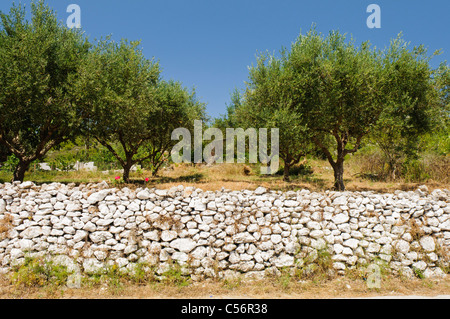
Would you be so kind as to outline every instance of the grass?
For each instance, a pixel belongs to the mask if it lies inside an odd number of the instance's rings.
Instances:
[[[218,164],[210,166],[204,165],[180,164],[161,170],[159,177],[151,177],[151,173],[143,169],[130,173],[131,184],[117,183],[114,178],[121,174],[113,171],[102,172],[76,171],[31,171],[26,174],[25,178],[38,184],[56,182],[82,184],[106,181],[115,187],[126,187],[134,188],[142,186],[163,188],[168,188],[182,184],[186,186],[194,186],[202,189],[215,191],[224,188],[233,190],[252,189],[262,186],[275,190],[297,190],[305,188],[314,191],[323,191],[332,189],[334,182],[333,171],[327,161],[311,158],[305,164],[291,168],[291,182],[284,182],[280,174],[268,175],[261,175],[257,164]],[[361,170],[368,165],[364,161],[366,157],[351,157],[345,163],[345,173],[344,173],[346,189],[350,191],[361,191],[392,192],[396,190],[415,190],[418,186],[423,184],[427,185],[430,191],[437,188],[449,188],[448,179],[443,178],[446,174],[441,174],[441,181],[434,179],[417,182],[412,182],[407,179],[398,179],[394,181],[372,179],[370,174],[361,174]],[[10,172],[0,171],[0,183],[11,181],[12,176]],[[441,162],[439,172],[447,171],[449,166]],[[149,178],[149,182],[144,182],[145,178]]]
[[[177,263],[171,262],[170,263],[169,268],[161,274],[160,280],[163,283],[170,286],[175,286],[180,288],[189,286],[192,282],[190,276],[185,273],[183,266]]]
[[[189,286],[193,283],[190,276],[186,271],[186,267],[172,261],[170,261],[166,270],[157,276],[156,267],[145,263],[135,263],[132,269],[120,268],[115,264],[106,266],[94,273],[76,273],[69,271],[66,266],[53,263],[51,260],[43,257],[32,257],[26,256],[23,263],[13,267],[8,275],[3,278],[2,284],[10,285],[16,289],[54,291],[67,288],[71,286],[91,290],[100,287],[106,288],[111,295],[119,295],[126,287],[133,286],[149,285],[155,287],[159,285],[176,287],[181,288]],[[79,282],[73,285],[75,276],[79,276]]]
[[[25,257],[24,263],[19,266],[13,267],[12,271],[11,282],[14,286],[33,287],[50,287],[65,285],[70,274],[65,266],[55,264],[51,261],[46,260],[43,258],[37,258]]]
[[[157,274],[156,267],[144,263],[138,264],[132,269],[126,269],[111,265],[94,274],[81,273],[80,285],[76,288],[68,285],[71,272],[64,266],[56,264],[42,257],[27,257],[22,265],[14,267],[8,275],[0,275],[0,298],[209,298],[213,297],[226,298],[316,298],[367,297],[393,295],[450,295],[450,275],[437,279],[424,279],[422,272],[416,272],[416,278],[409,278],[392,274],[381,266],[381,285],[375,289],[368,286],[367,273],[363,267],[346,271],[346,275],[338,276],[333,272],[331,256],[325,248],[314,255],[304,258],[297,268],[282,268],[276,273],[269,274],[263,279],[248,279],[242,276],[225,279],[207,279],[197,282],[192,280],[186,272],[186,267],[170,261],[168,267],[161,275]]]
[[[156,277],[148,276],[148,272],[131,274],[112,269],[100,276],[92,276],[84,279],[80,289],[69,288],[64,284],[56,284],[67,275],[63,267],[59,270],[53,267],[49,268],[61,275],[60,279],[54,274],[48,278],[55,278],[42,285],[42,279],[35,280],[36,272],[42,265],[37,266],[29,264],[30,272],[33,276],[20,277],[27,279],[19,284],[13,282],[4,275],[0,275],[0,298],[25,298],[29,299],[40,298],[141,298],[254,298],[262,299],[267,298],[338,298],[388,296],[417,295],[431,296],[442,295],[450,295],[450,278],[436,279],[421,279],[417,278],[407,279],[397,276],[383,275],[379,289],[369,289],[366,280],[361,276],[339,276],[331,278],[317,278],[317,280],[305,280],[295,276],[286,269],[282,269],[280,277],[269,277],[259,280],[248,280],[240,277],[226,280],[217,279],[195,282],[181,278],[182,273],[175,269],[166,273],[167,280],[157,280]],[[24,283],[39,283],[32,285]],[[44,273],[49,274],[45,269]]]
[[[7,236],[9,231],[13,228],[13,217],[9,214],[5,214],[5,216],[1,219],[0,220],[0,240],[2,240]]]
[[[348,158],[347,165],[355,169],[357,175],[365,180],[390,182],[388,181],[399,182],[413,183],[436,182],[446,184],[450,183],[450,156],[446,155],[440,155],[433,153],[425,153],[420,155],[419,158],[407,160],[403,158],[394,164],[395,169],[389,171],[389,166],[381,153],[375,149],[366,148],[365,150],[354,155]]]

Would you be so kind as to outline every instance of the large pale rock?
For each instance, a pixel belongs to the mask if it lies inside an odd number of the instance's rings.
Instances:
[[[442,223],[438,226],[441,230],[450,231],[450,219],[447,219],[446,221]],[[0,208],[0,213],[1,211],[1,206]]]
[[[127,207],[127,209],[131,211],[136,212],[140,210],[140,205],[136,202],[134,201],[130,203]]]
[[[12,248],[10,252],[10,256],[12,260],[17,260],[17,259],[22,257],[24,256],[24,252],[20,249],[16,248]]]
[[[145,200],[149,199],[151,195],[148,189],[145,189],[141,191],[136,194],[136,198],[138,198],[140,200]]]
[[[332,222],[337,225],[341,224],[346,223],[348,222],[350,218],[347,214],[341,213],[338,214],[332,217]]]
[[[381,247],[381,245],[377,243],[370,243],[366,250],[368,252],[372,253],[376,253],[380,251]]]
[[[405,254],[406,254],[409,252],[410,248],[410,244],[406,241],[402,239],[398,240],[393,243],[393,247],[399,252]]]
[[[101,226],[107,226],[113,223],[114,221],[115,220],[111,218],[109,219],[100,219],[96,221],[96,225]]]
[[[313,221],[309,221],[306,226],[308,227],[306,228],[317,230],[321,229],[321,226],[319,222]]]
[[[26,181],[22,183],[19,186],[19,188],[24,189],[29,189],[33,187],[34,186],[36,185],[32,182],[30,181]]]
[[[92,194],[87,198],[87,202],[91,205],[97,204],[97,203],[102,201],[110,192],[109,188],[98,192],[96,192]]]
[[[255,264],[256,263],[252,260],[248,261],[244,261],[240,262],[237,268],[237,270],[244,272],[248,272],[254,269]]]
[[[6,210],[6,203],[4,199],[2,198],[0,198],[0,213],[4,213]]]
[[[212,210],[213,211],[217,210],[217,206],[215,202],[216,201],[210,201],[209,203],[208,201],[207,208],[208,210]]]
[[[255,242],[256,240],[251,234],[247,232],[242,232],[244,233],[239,233],[233,236],[233,240],[234,242],[239,244],[240,243],[248,243]]]
[[[91,242],[98,243],[103,242],[107,240],[112,238],[113,236],[110,232],[104,231],[95,231],[89,235],[89,238],[93,241]]]
[[[177,237],[177,233],[176,231],[164,230],[161,233],[161,240],[166,241],[164,242],[169,242],[176,238]]]
[[[77,230],[74,236],[73,237],[73,241],[76,243],[82,240],[86,239],[87,235],[88,235],[87,231],[81,230]]]
[[[68,272],[72,273],[77,272],[79,272],[79,268],[77,264],[73,259],[66,255],[58,255],[52,258],[52,262],[56,265],[64,266],[66,267]]]
[[[79,203],[70,203],[66,205],[65,210],[69,212],[78,211],[79,211],[83,208],[82,207]]]
[[[158,230],[153,230],[146,232],[143,234],[144,238],[148,239],[149,240],[155,241],[159,241],[160,237]]]
[[[19,240],[19,246],[22,251],[29,251],[33,248],[34,244],[34,242],[30,239],[21,239],[23,240]]]
[[[189,238],[178,238],[180,239],[176,239],[170,242],[169,246],[182,252],[187,253],[191,252],[197,245],[197,243],[193,240]]]
[[[167,196],[168,191],[166,190],[156,189],[155,192],[156,195],[163,197]]]
[[[274,234],[270,236],[270,239],[273,244],[277,244],[281,242],[282,240],[282,236],[277,234]]]
[[[191,252],[191,256],[195,259],[200,260],[206,256],[207,252],[207,248],[204,246],[198,246]]]
[[[294,200],[287,200],[284,202],[284,206],[289,207],[295,207],[299,206],[299,202]]]
[[[189,255],[187,253],[183,252],[177,252],[179,251],[175,252],[174,252],[171,257],[172,259],[183,265],[185,263],[189,260]]]
[[[356,249],[358,247],[359,241],[359,240],[352,238],[348,239],[343,242],[343,245],[349,247],[353,249]]]
[[[417,269],[418,270],[423,271],[427,268],[427,264],[423,261],[421,260],[413,264],[412,265],[413,269]]]
[[[277,267],[281,268],[282,267],[289,267],[294,265],[294,257],[290,255],[286,254],[282,254],[273,260],[273,264]]]
[[[259,187],[257,188],[256,188],[254,192],[256,196],[257,195],[261,195],[267,192],[267,189],[264,187]]]
[[[309,234],[312,238],[317,238],[315,239],[319,238],[324,237],[324,231],[316,229],[312,230]]]
[[[420,239],[420,244],[423,249],[427,252],[432,252],[434,251],[436,247],[434,238],[430,236],[425,236]]]
[[[29,227],[20,233],[20,237],[28,239],[32,239],[38,237],[42,235],[42,228],[39,226],[31,226],[33,227]]]
[[[97,228],[97,226],[93,223],[89,221],[84,225],[83,229],[90,232],[94,232]]]
[[[336,198],[335,198],[333,202],[334,205],[346,205],[348,200],[346,196],[340,196]]]

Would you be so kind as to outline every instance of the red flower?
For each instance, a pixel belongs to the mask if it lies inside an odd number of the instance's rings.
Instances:
[[[119,180],[121,177],[120,176],[116,176],[115,179],[115,180]]]
[[[145,182],[148,182],[149,180],[148,176],[146,179],[145,177]]]

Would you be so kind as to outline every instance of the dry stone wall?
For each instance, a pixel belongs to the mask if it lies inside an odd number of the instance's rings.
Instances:
[[[281,192],[260,187],[253,191],[203,191],[197,188],[178,186],[167,190],[143,188],[112,188],[106,183],[76,185],[55,183],[39,185],[26,182],[0,184],[0,269],[4,272],[24,262],[25,257],[51,256],[56,261],[87,273],[98,272],[113,264],[125,270],[131,270],[137,264],[155,265],[157,273],[161,274],[174,262],[184,266],[194,279],[212,276],[224,277],[238,273],[260,276],[283,269],[311,266],[322,252],[327,252],[332,264],[332,271],[343,274],[348,269],[367,266],[372,263],[381,263],[393,272],[412,276],[419,271],[426,277],[443,276],[449,267],[450,229],[450,192],[446,190],[435,190],[429,193],[425,186],[410,192],[398,191],[392,194],[378,194],[371,192],[327,192],[316,193],[305,190]]]

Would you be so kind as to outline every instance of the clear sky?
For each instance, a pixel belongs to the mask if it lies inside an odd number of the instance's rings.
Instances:
[[[147,57],[159,60],[163,71],[163,78],[181,81],[188,88],[195,87],[200,100],[206,103],[209,116],[216,117],[224,113],[233,88],[243,88],[248,76],[248,66],[255,62],[257,52],[268,50],[275,53],[283,47],[289,47],[301,31],[305,34],[314,22],[319,32],[326,33],[335,29],[353,36],[358,44],[367,40],[380,48],[388,45],[390,40],[402,31],[405,39],[413,45],[425,44],[430,54],[439,49],[443,49],[443,54],[432,61],[434,67],[444,60],[450,61],[450,0],[275,0],[162,0],[158,1],[144,0],[47,0],[48,4],[57,11],[59,17],[64,23],[69,15],[66,11],[68,4],[78,4],[81,8],[81,27],[92,40],[110,34],[115,41],[124,38],[143,41],[141,45]],[[366,22],[370,14],[365,11],[371,3],[381,6],[381,29],[369,29]],[[0,0],[0,10],[6,13],[13,2],[29,5],[30,0]]]

